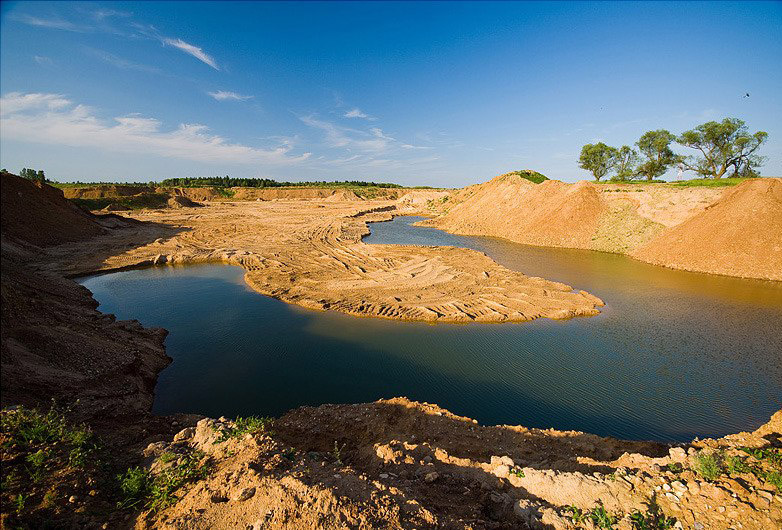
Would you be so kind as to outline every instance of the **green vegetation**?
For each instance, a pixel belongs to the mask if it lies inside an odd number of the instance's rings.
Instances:
[[[668,169],[672,165],[679,161],[680,157],[674,154],[670,147],[671,142],[675,141],[675,136],[665,129],[645,132],[636,144],[641,152],[646,158],[637,168],[637,174],[645,177],[648,182],[664,174]]]
[[[706,184],[703,179],[709,179],[708,182],[719,181],[724,177],[735,179],[760,176],[757,170],[766,159],[756,153],[766,141],[769,135],[762,131],[750,134],[743,120],[735,118],[725,118],[721,122],[711,121],[684,132],[678,137],[664,129],[645,132],[636,143],[641,155],[629,146],[615,148],[602,143],[583,145],[579,159],[579,166],[591,172],[597,181],[615,171],[612,180],[621,181],[643,178],[650,182],[666,173],[671,166],[678,165],[680,172],[687,170],[696,172],[702,179],[676,184],[683,186],[718,186],[722,184]],[[697,156],[686,156],[675,153],[670,147],[673,142],[700,152]]]
[[[68,188],[84,188],[98,186],[118,186],[141,187],[156,187],[159,185],[155,181],[143,182],[111,182],[107,181],[91,182],[86,182],[78,181],[68,182],[48,181],[47,183],[54,187],[63,189]]]
[[[20,176],[29,180],[37,181],[42,183],[46,181],[45,174],[43,170],[36,170],[32,169],[24,168],[20,172],[19,176]]]
[[[139,467],[130,468],[122,474],[117,476],[122,497],[118,507],[125,508],[141,507],[154,512],[175,504],[180,498],[176,493],[186,485],[206,477],[208,473],[209,465],[204,461],[204,454],[198,451],[192,451],[179,456],[174,460],[168,460],[168,465],[156,474],[146,469]]]
[[[27,517],[35,509],[48,509],[55,503],[57,487],[70,481],[83,481],[85,476],[93,473],[98,463],[96,455],[98,448],[97,440],[89,428],[82,425],[74,425],[67,420],[68,410],[61,410],[52,404],[48,411],[20,407],[0,410],[0,437],[2,441],[3,463],[1,488],[3,504],[13,504],[17,517]]]
[[[161,208],[166,206],[170,195],[163,193],[143,193],[138,195],[119,197],[87,198],[75,198],[70,200],[83,208],[90,210],[100,210],[112,204],[117,205],[133,210],[147,208]]]
[[[711,481],[715,480],[724,474],[731,475],[750,473],[759,479],[772,485],[782,492],[782,449],[778,448],[741,448],[743,452],[747,454],[750,458],[743,457],[739,455],[732,455],[727,457],[721,452],[714,452],[708,453],[701,451],[695,456],[693,470],[700,476],[706,480]]]
[[[268,417],[248,416],[250,417],[238,417],[234,420],[232,425],[223,428],[219,430],[220,436],[217,441],[219,444],[233,438],[237,438],[247,434],[267,433],[274,420]]]
[[[608,174],[614,166],[618,151],[602,142],[595,144],[586,144],[582,148],[579,160],[579,167],[591,172],[597,181]]]
[[[510,174],[514,174],[526,179],[536,184],[540,184],[544,181],[549,180],[546,176],[536,171],[532,170],[518,170],[510,172]]]
[[[719,477],[722,472],[722,463],[723,459],[722,454],[717,452],[711,453],[701,451],[695,456],[694,465],[694,469],[697,474],[707,481],[712,481]]]
[[[744,178],[732,177],[725,177],[727,178],[715,179],[694,179],[672,183],[673,186],[682,187],[726,187],[738,185],[745,180]]]
[[[765,158],[754,154],[768,138],[768,133],[760,131],[750,135],[744,121],[735,118],[724,118],[722,122],[710,121],[683,133],[677,138],[677,142],[684,146],[699,151],[699,156],[683,158],[682,161],[686,168],[704,177],[719,179],[732,169],[732,176],[741,177],[754,177],[759,176],[756,170],[763,162]]]
[[[613,528],[617,525],[620,518],[617,514],[611,514],[601,503],[589,510],[582,510],[575,506],[567,506],[564,511],[571,513],[570,517],[574,525],[580,525],[588,520],[592,522],[596,527],[604,529],[609,529]]]
[[[513,467],[509,472],[510,474],[515,476],[519,478],[525,478],[525,475],[524,470],[518,467]]]
[[[381,183],[362,181],[322,181],[280,182],[272,179],[260,178],[234,178],[227,176],[223,177],[197,177],[171,178],[162,180],[159,185],[165,187],[243,187],[262,188],[285,187],[310,187],[333,188],[359,188],[363,187],[386,188],[402,188],[401,185],[390,183]]]
[[[649,501],[645,503],[647,507],[647,511],[643,512],[636,510],[628,516],[634,530],[667,530],[674,527],[677,521],[676,518],[667,516],[663,513],[654,496]]]

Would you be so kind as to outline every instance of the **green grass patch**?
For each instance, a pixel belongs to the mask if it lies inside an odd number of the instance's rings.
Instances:
[[[723,461],[721,453],[707,453],[702,451],[695,455],[694,464],[694,469],[697,474],[707,481],[712,481],[719,477],[722,473],[722,467]]]
[[[721,178],[719,179],[694,179],[672,183],[673,186],[680,187],[722,187],[735,186],[748,179],[742,178]]]
[[[530,181],[536,184],[540,184],[544,181],[549,180],[546,176],[536,171],[532,170],[519,170],[510,172],[510,174],[517,175]]]
[[[224,427],[219,430],[220,435],[217,442],[221,443],[233,438],[237,438],[247,434],[255,434],[268,432],[274,420],[268,417],[249,416],[247,417],[237,417],[230,426]]]
[[[171,464],[155,474],[144,468],[138,467],[130,468],[122,474],[117,476],[122,497],[118,507],[125,508],[142,508],[155,512],[173,505],[181,498],[179,492],[186,485],[206,477],[209,470],[209,465],[201,462],[205,455],[199,451],[193,451],[182,455],[177,455],[175,459],[168,459],[165,463]]]

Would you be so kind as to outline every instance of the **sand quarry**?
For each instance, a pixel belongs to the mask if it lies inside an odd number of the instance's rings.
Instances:
[[[60,191],[4,174],[2,178],[2,404],[46,407],[50,397],[71,404],[71,419],[88,423],[101,439],[104,465],[54,474],[30,486],[28,527],[52,520],[63,526],[97,528],[595,528],[595,522],[573,516],[601,505],[617,516],[616,528],[632,528],[628,514],[655,499],[665,514],[677,518],[676,528],[778,528],[782,523],[782,493],[764,478],[769,463],[748,457],[755,472],[727,472],[708,480],[694,471],[700,454],[747,457],[743,448],[776,448],[782,435],[782,410],[757,431],[679,445],[618,440],[580,433],[507,426],[483,426],[434,405],[398,398],[366,404],[305,407],[287,413],[263,430],[223,439],[237,425],[230,420],[184,415],[157,417],[150,414],[157,374],[170,362],[162,343],[166,333],[99,313],[90,293],[67,276],[140,265],[224,262],[244,266],[247,283],[259,292],[313,309],[342,311],[353,315],[443,322],[512,321],[596,314],[603,303],[591,294],[503,268],[479,252],[466,249],[370,245],[360,242],[368,223],[404,213],[429,214],[431,223],[455,232],[492,235],[532,244],[589,248],[625,253],[668,266],[780,281],[781,180],[751,180],[734,188],[712,189],[548,183],[535,187],[508,176],[456,192],[419,191],[367,201],[347,193],[301,198],[290,192],[271,198],[233,201],[188,197],[167,208],[91,216],[64,199]],[[136,464],[157,474],[192,457],[208,472],[177,490],[178,502],[165,509],[117,508],[116,474]],[[18,524],[7,490],[3,491],[3,527]],[[12,448],[3,452],[3,469],[24,464],[24,457]]]

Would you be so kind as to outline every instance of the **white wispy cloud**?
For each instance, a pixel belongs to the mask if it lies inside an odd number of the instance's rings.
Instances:
[[[363,112],[358,108],[353,108],[345,113],[343,117],[350,118],[354,118],[371,119],[371,117],[365,113]]]
[[[208,92],[208,96],[209,95],[218,101],[232,100],[241,101],[247,100],[253,98],[253,96],[246,95],[242,95],[235,92],[229,91],[220,90],[215,92]]]
[[[344,148],[348,150],[357,150],[366,152],[381,153],[398,148],[407,149],[419,149],[420,147],[404,143],[384,133],[380,127],[373,127],[366,131],[342,126],[317,118],[313,115],[307,116],[299,116],[300,120],[307,125],[325,132],[327,146],[335,148]]]
[[[163,38],[162,41],[164,44],[172,46],[194,57],[215,69],[216,70],[220,70],[215,60],[211,56],[204,52],[201,48],[186,42],[181,39]]]
[[[84,47],[85,51],[89,54],[111,65],[121,69],[139,71],[151,73],[161,73],[160,69],[147,65],[133,62],[105,51],[88,47]]]
[[[18,21],[28,25],[39,27],[76,32],[85,32],[89,30],[89,28],[82,25],[79,25],[63,19],[57,18],[45,18],[33,16],[25,14],[15,14],[11,16],[12,20]]]
[[[53,64],[53,62],[51,58],[44,56],[35,55],[34,54],[33,59],[37,64],[44,66],[49,66]]]
[[[206,126],[199,124],[182,124],[171,130],[164,130],[159,120],[135,115],[117,117],[110,121],[99,118],[90,107],[75,104],[64,96],[55,94],[12,92],[0,98],[0,125],[5,139],[47,144],[97,148],[101,150],[164,156],[209,163],[226,163],[284,165],[298,164],[310,158],[310,153],[295,155],[290,154],[292,147],[288,144],[267,149],[232,143],[222,137],[209,133]]]

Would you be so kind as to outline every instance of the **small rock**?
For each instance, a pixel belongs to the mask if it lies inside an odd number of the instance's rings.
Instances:
[[[90,496],[93,497],[97,496],[98,492],[97,491],[93,489],[94,490],[90,490],[89,493]]]
[[[218,494],[212,494],[210,497],[210,501],[213,503],[223,503],[228,501],[228,500],[225,496]]]
[[[195,433],[195,428],[189,427],[178,432],[173,438],[174,442],[178,442],[192,438]]]
[[[719,506],[718,508],[718,512],[720,513],[724,513],[726,510],[727,509],[723,506]]]
[[[383,473],[379,474],[379,476],[381,479],[385,479],[389,478],[389,475],[386,473]]]
[[[250,488],[243,488],[236,497],[235,500],[241,502],[247,501],[255,495],[256,490],[255,486]]]
[[[675,503],[677,503],[679,502],[679,498],[674,494],[670,492],[666,492],[665,495],[668,499]]]
[[[675,481],[671,483],[672,488],[676,491],[680,493],[687,491],[687,486],[686,486],[680,481]]]
[[[337,479],[340,479],[341,478],[341,474],[334,474],[333,477]]]
[[[696,481],[692,481],[687,484],[687,487],[690,492],[691,493],[695,495],[699,494],[701,490],[700,486]]]
[[[670,459],[674,462],[682,462],[686,460],[687,454],[684,448],[678,447],[674,447],[669,449],[669,453]]]
[[[666,483],[662,485],[663,490],[665,490],[667,492],[671,491],[671,486],[668,484]]]
[[[432,457],[428,455],[421,460],[426,464],[430,464],[432,461]]]
[[[436,472],[431,472],[426,474],[424,478],[425,482],[430,483],[434,482],[435,481],[439,478],[439,474]]]
[[[78,499],[78,497],[74,495],[73,495],[68,498],[69,503],[75,503]]]

